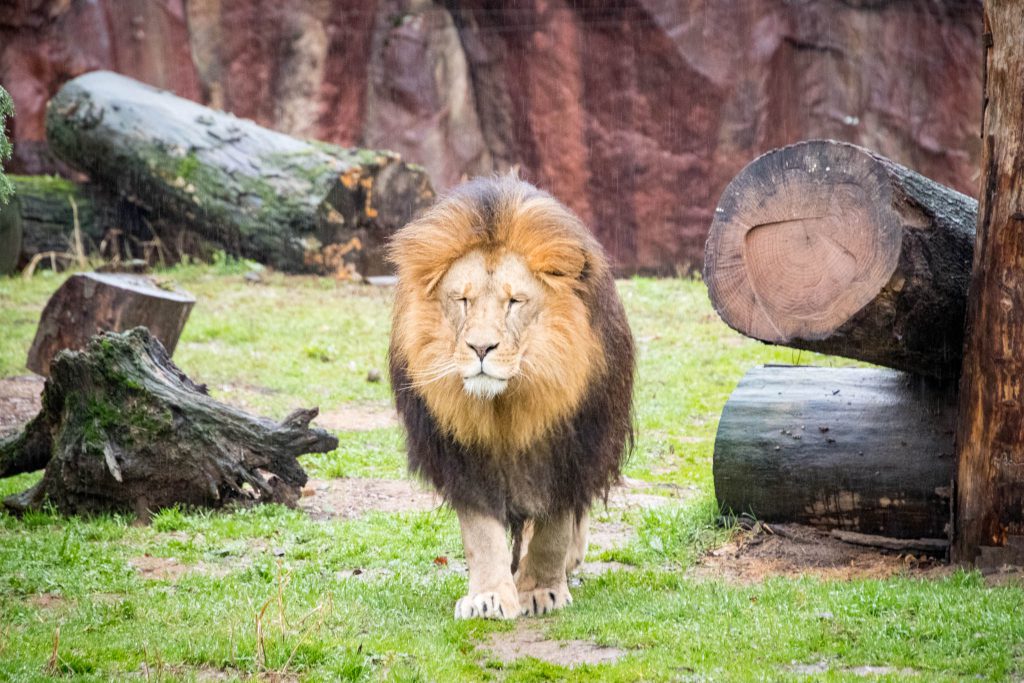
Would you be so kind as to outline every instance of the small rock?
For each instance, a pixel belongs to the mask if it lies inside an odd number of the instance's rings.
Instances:
[[[366,377],[366,381],[372,383],[376,383],[381,381],[382,375],[380,370],[374,368],[369,370]]]

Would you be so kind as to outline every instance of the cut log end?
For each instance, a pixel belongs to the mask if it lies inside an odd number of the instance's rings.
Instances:
[[[195,301],[191,294],[163,287],[150,277],[127,274],[90,273],[74,274],[55,292],[42,313],[36,336],[28,354],[27,367],[38,374],[48,377],[54,357],[62,349],[82,349],[93,335],[101,331],[121,331],[138,326],[144,326],[159,339],[167,352],[172,354]]]
[[[872,300],[889,281],[898,264],[901,245],[901,218],[892,205],[892,190],[878,159],[858,147],[827,141],[812,141],[773,151],[750,163],[727,187],[714,219],[707,244],[705,275],[717,311],[729,325],[753,337],[776,343],[826,338]]]

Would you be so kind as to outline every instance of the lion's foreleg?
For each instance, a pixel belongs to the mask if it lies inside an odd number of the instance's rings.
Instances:
[[[457,602],[454,616],[459,619],[474,618],[512,619],[519,615],[519,601],[515,584],[511,574],[511,553],[506,540],[505,526],[495,518],[471,511],[458,511],[458,515],[469,574],[469,593]]]
[[[535,615],[547,613],[571,603],[572,599],[568,589],[566,567],[567,555],[573,538],[575,522],[573,513],[569,512],[542,519],[534,519],[534,532],[516,577],[516,584],[519,594],[519,603],[523,614]]]

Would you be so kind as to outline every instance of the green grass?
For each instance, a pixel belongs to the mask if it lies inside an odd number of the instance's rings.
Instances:
[[[162,680],[245,679],[273,671],[298,680],[866,680],[852,670],[860,665],[893,667],[882,679],[897,679],[908,668],[921,680],[1018,680],[1024,673],[1024,590],[988,586],[973,572],[929,581],[903,576],[887,580],[833,581],[778,578],[747,586],[691,577],[686,570],[704,550],[722,541],[726,532],[716,528],[709,464],[717,418],[728,395],[744,372],[757,363],[810,361],[811,355],[752,343],[727,329],[711,311],[701,282],[637,279],[619,283],[640,349],[636,402],[638,445],[626,471],[630,477],[696,488],[687,503],[620,515],[638,531],[632,544],[590,557],[630,564],[634,569],[586,578],[574,591],[574,607],[536,622],[552,638],[589,640],[623,649],[628,655],[613,663],[569,669],[530,659],[502,665],[477,646],[511,624],[454,622],[451,607],[465,589],[457,524],[451,511],[373,515],[324,523],[279,506],[220,512],[165,509],[145,528],[126,517],[66,518],[44,511],[18,519],[0,513],[0,680]],[[320,279],[264,274],[263,283],[251,284],[242,276],[249,266],[223,259],[214,266],[183,266],[160,274],[196,294],[198,301],[174,356],[177,363],[218,398],[278,418],[298,406],[383,405],[390,399],[386,382],[367,382],[367,371],[385,368],[390,291]],[[400,430],[342,431],[337,451],[303,459],[314,477],[401,477],[405,469]],[[0,279],[0,377],[21,374],[41,307],[63,277],[41,274],[32,280]],[[170,560],[186,571],[173,579],[140,574],[132,565]],[[22,490],[39,478],[37,473],[0,480],[0,496]],[[799,665],[819,665],[821,672],[803,673]]]

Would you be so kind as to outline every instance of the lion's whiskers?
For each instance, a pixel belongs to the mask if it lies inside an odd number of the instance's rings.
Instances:
[[[426,371],[418,375],[417,379],[411,381],[406,384],[406,388],[420,388],[438,381],[456,372],[458,368],[454,362],[448,361],[427,369]]]

